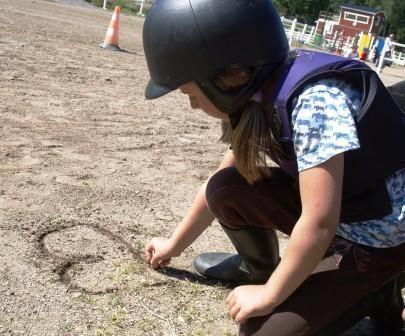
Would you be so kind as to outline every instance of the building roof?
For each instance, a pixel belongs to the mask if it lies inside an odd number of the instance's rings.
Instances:
[[[339,7],[344,8],[351,9],[375,15],[379,13],[383,13],[383,11],[381,10],[370,7],[360,5],[348,4],[343,4]]]

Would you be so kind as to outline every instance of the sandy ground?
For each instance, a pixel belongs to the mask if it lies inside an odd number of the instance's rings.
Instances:
[[[215,168],[227,146],[218,142],[219,122],[206,118],[201,112],[190,112],[187,100],[176,93],[156,101],[146,102],[143,97],[143,90],[148,78],[141,42],[142,18],[121,15],[120,46],[128,52],[114,53],[100,48],[112,14],[90,6],[71,6],[58,1],[23,0],[15,1],[0,0],[0,329],[0,335],[68,335],[234,335],[237,328],[226,315],[224,300],[229,290],[213,282],[204,281],[192,273],[190,261],[199,252],[210,250],[232,250],[230,244],[215,224],[163,273],[153,271],[143,265],[142,254],[145,242],[153,235],[167,235],[182,218],[199,186]],[[388,69],[383,79],[390,84],[403,79],[405,69]]]

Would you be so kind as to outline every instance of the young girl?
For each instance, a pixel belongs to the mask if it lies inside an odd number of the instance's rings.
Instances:
[[[361,62],[315,52],[300,50],[290,52],[280,19],[270,0],[157,0],[146,19],[144,29],[144,48],[151,78],[145,94],[148,99],[153,99],[177,89],[189,96],[192,108],[199,108],[209,115],[220,119],[231,128],[231,148],[225,155],[217,170],[200,189],[188,213],[169,238],[155,237],[146,246],[145,259],[153,268],[164,267],[194,241],[216,218],[239,254],[205,253],[194,259],[193,265],[197,272],[206,277],[241,284],[227,296],[229,315],[240,324],[240,335],[338,335],[365,316],[372,316],[378,334],[399,335],[402,324],[401,316],[403,305],[400,274],[405,269],[405,128],[404,116],[374,72]],[[279,259],[276,229],[290,236],[283,259]],[[279,166],[271,165],[270,159]]]

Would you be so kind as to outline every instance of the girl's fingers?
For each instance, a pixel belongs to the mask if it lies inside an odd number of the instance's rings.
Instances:
[[[151,251],[149,250],[153,249],[153,245],[150,240],[146,245],[145,248],[146,251]]]
[[[229,313],[230,317],[235,318],[239,312],[241,308],[237,305],[233,305],[230,310]]]
[[[156,254],[152,256],[149,263],[151,264],[151,266],[155,269],[159,267],[159,260],[156,256]]]
[[[233,299],[234,296],[234,291],[232,290],[228,295],[226,301],[229,303],[232,297]]]
[[[166,259],[168,260],[164,260],[160,262],[160,266],[162,267],[165,267],[170,264],[171,259]]]
[[[232,297],[228,297],[227,302],[228,300],[228,309],[230,309],[235,305],[236,301],[236,299],[234,295],[230,296]]]
[[[146,245],[145,249],[145,253],[151,254],[153,252],[154,248],[153,244],[150,242]]]
[[[239,311],[236,315],[234,319],[236,322],[240,323],[244,323],[246,321],[247,317],[245,313],[241,310],[239,310]]]
[[[144,258],[147,264],[148,263],[149,263],[152,256],[150,253],[145,253]]]
[[[150,261],[153,255],[153,251],[145,250],[144,257],[146,262],[149,263],[150,263]]]

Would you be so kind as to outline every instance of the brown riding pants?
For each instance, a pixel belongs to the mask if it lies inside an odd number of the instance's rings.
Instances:
[[[371,293],[391,282],[405,269],[405,244],[390,248],[375,248],[358,244],[339,237],[335,236],[323,260],[312,274],[286,301],[276,308],[271,315],[250,319],[240,326],[240,336],[273,336],[324,335],[333,336],[332,331],[324,332],[334,323],[340,323],[339,318]],[[241,229],[249,225],[272,228],[290,235],[301,213],[299,192],[295,181],[278,168],[272,168],[271,177],[252,185],[248,184],[234,168],[227,168],[216,173],[209,181],[206,194],[209,207],[221,224],[232,229]],[[352,322],[359,318],[355,313]],[[347,320],[341,322],[347,324]]]

